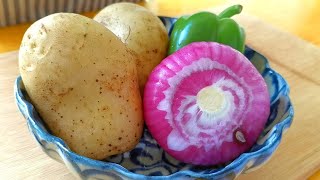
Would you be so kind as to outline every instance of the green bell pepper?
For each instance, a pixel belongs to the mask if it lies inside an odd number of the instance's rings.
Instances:
[[[228,45],[239,51],[243,53],[245,46],[245,34],[244,29],[239,26],[231,17],[236,14],[239,14],[242,10],[242,5],[235,5],[226,9],[218,15],[208,12],[201,12],[194,14],[191,16],[184,16],[179,18],[176,22],[173,28],[170,38],[170,43],[169,50],[168,54],[171,54],[190,43],[203,41],[210,42],[216,42]]]

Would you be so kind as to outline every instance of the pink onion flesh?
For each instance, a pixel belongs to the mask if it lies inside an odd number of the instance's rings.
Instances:
[[[212,165],[224,163],[234,159],[244,152],[251,148],[262,131],[270,113],[270,100],[266,84],[263,78],[247,58],[237,51],[228,46],[212,42],[197,42],[188,45],[163,60],[153,71],[149,77],[144,93],[144,113],[147,126],[150,132],[155,139],[164,150],[176,159],[186,163],[190,163],[198,165]]]

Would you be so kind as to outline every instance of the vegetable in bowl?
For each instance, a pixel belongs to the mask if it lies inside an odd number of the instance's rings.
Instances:
[[[149,75],[154,68],[156,66],[166,57],[169,41],[168,33],[165,27],[159,18],[153,13],[147,9],[143,7],[136,4],[130,3],[116,3],[102,9],[94,18],[94,20],[102,24],[111,31],[133,52],[137,55],[136,63],[138,74],[140,90],[142,95],[144,87]]]
[[[190,16],[183,16],[178,19],[173,27],[170,38],[169,50],[168,54],[172,54],[181,48],[193,42],[216,42],[230,46],[235,49],[243,53],[245,48],[245,33],[243,28],[234,21],[231,17],[242,12],[242,5],[234,5],[222,11],[219,15],[214,14],[210,12],[202,12],[196,13]]]
[[[157,141],[170,155],[183,162],[200,165],[213,165],[225,163],[231,161],[250,148],[255,143],[263,128],[269,115],[270,109],[270,99],[266,84],[261,75],[244,55],[228,46],[211,42],[196,42],[188,45],[182,48],[162,61],[154,70],[151,74],[147,83],[144,96],[144,108],[145,120],[148,128],[152,135]]]
[[[19,69],[26,91],[37,111],[43,119],[53,135],[57,136],[63,139],[73,151],[81,155],[95,159],[103,159],[109,156],[130,150],[137,144],[142,134],[144,121],[142,116],[141,97],[139,91],[138,78],[135,63],[135,57],[117,37],[102,25],[86,17],[70,13],[59,13],[50,15],[35,22],[25,33],[19,52]],[[127,129],[128,125],[132,128]]]

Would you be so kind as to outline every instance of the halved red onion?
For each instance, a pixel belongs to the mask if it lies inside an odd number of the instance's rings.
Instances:
[[[253,146],[262,131],[270,112],[270,101],[266,83],[260,74],[245,56],[228,46],[212,42],[197,42],[186,46],[162,61],[152,72],[146,85],[144,93],[144,113],[147,126],[151,134],[163,149],[173,157],[183,162],[199,165],[213,165],[227,162],[234,159]]]

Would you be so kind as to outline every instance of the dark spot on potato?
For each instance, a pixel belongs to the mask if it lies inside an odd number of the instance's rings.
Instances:
[[[86,32],[84,35],[85,39],[87,35],[87,34]]]
[[[65,32],[67,33],[69,31],[66,30]]]
[[[113,145],[109,144],[107,145],[110,147]]]
[[[155,52],[153,53],[158,53],[158,49],[155,49],[151,51]]]
[[[93,64],[96,64],[94,61]]]
[[[71,139],[73,136],[74,135],[70,135]]]
[[[118,140],[121,140],[122,138],[123,137],[119,137]]]
[[[75,108],[76,109],[78,109],[77,105]]]
[[[101,90],[100,93],[101,94],[102,94]]]
[[[63,118],[63,116],[61,116],[59,117]]]
[[[106,129],[102,128],[101,130],[104,131]]]
[[[96,83],[97,82],[100,80],[96,79]]]
[[[100,147],[101,146],[104,144],[100,143]]]
[[[47,32],[47,30],[44,24],[42,22],[41,27],[41,28],[46,34]]]
[[[33,41],[30,45],[31,48],[33,49],[37,47],[37,44],[34,42]]]
[[[101,76],[104,76],[104,74],[101,74]]]
[[[27,36],[28,39],[31,39],[31,35],[29,33]]]
[[[109,152],[111,152],[110,148],[108,151]]]

